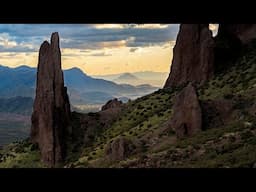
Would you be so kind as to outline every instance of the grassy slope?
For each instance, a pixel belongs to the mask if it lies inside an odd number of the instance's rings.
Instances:
[[[256,161],[256,116],[248,113],[249,107],[255,104],[256,80],[256,59],[255,48],[248,50],[245,55],[241,57],[233,67],[217,75],[197,91],[201,102],[221,98],[231,98],[235,96],[239,96],[237,107],[244,112],[242,116],[229,124],[206,130],[193,137],[176,141],[175,135],[172,130],[166,129],[166,124],[171,117],[172,111],[173,98],[177,91],[165,90],[160,90],[154,93],[135,100],[128,103],[117,121],[116,120],[110,128],[104,130],[97,136],[95,141],[89,146],[81,148],[78,153],[70,153],[65,167],[252,167]],[[135,143],[134,147],[136,152],[132,154],[125,160],[118,162],[111,162],[105,159],[105,155],[104,151],[107,144],[121,136],[127,137]],[[11,156],[6,159],[1,158],[0,167],[43,167],[39,161],[39,154],[37,150],[33,150],[23,146],[26,150],[22,152],[16,151],[14,157]],[[14,150],[13,144],[0,152],[2,157]],[[19,147],[22,148],[22,144],[14,144]]]
[[[251,101],[255,104],[255,98],[256,84],[256,62],[255,49],[246,50],[246,54],[241,57],[233,67],[216,75],[216,77],[211,80],[198,90],[199,97],[201,101],[205,101],[220,98],[227,98],[237,96],[241,98],[237,106],[243,108],[242,110],[246,112],[243,118],[231,123],[231,124],[204,131],[194,137],[185,139],[175,142],[170,141],[175,140],[172,132],[167,133],[161,130],[167,120],[170,119],[172,112],[172,99],[176,92],[168,90],[162,90],[133,101],[129,103],[127,108],[123,113],[121,118],[113,124],[111,128],[104,132],[98,138],[93,147],[85,148],[79,159],[72,164],[76,167],[172,167],[251,167],[256,161],[256,120],[255,116],[249,115],[245,106],[246,102]],[[142,151],[120,162],[108,162],[104,157],[104,149],[108,143],[120,135],[127,137],[134,141],[139,140],[143,140],[145,145]]]

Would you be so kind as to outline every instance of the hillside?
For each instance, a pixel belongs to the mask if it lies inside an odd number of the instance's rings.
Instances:
[[[72,117],[72,125],[77,131],[72,137],[77,139],[73,144],[69,146],[69,154],[64,165],[59,165],[66,167],[255,167],[256,159],[256,119],[255,115],[256,77],[256,43],[251,43],[237,60],[232,67],[219,73],[202,87],[197,89],[200,102],[205,110],[203,114],[204,124],[203,131],[192,137],[177,140],[175,133],[172,129],[168,129],[168,123],[173,113],[172,106],[174,97],[182,87],[175,89],[163,89],[125,104],[123,110],[112,124],[103,129],[100,120],[105,116],[101,113],[94,113],[84,114],[73,112]],[[39,163],[39,155],[37,149],[26,141],[10,145],[1,151],[1,167],[40,167],[44,165]],[[212,110],[207,109],[206,104],[218,101],[224,103],[223,101],[227,101],[232,103],[232,109],[230,113],[226,115],[225,122],[221,120],[219,115]],[[114,157],[109,154],[110,142],[113,146],[121,140],[124,146],[124,156],[117,160],[113,160]],[[94,129],[90,131],[86,131],[84,136],[82,135],[85,119],[94,124]],[[87,135],[89,139],[86,144],[82,143]],[[225,108],[223,103],[220,107]]]

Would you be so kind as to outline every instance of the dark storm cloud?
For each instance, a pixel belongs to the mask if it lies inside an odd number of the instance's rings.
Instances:
[[[0,51],[27,52],[38,50],[41,43],[45,40],[49,40],[51,33],[56,31],[59,32],[61,40],[61,47],[64,48],[91,49],[100,49],[103,47],[115,47],[120,42],[124,42],[125,46],[130,47],[143,47],[157,45],[161,45],[167,42],[175,40],[178,30],[178,25],[169,25],[164,28],[137,28],[138,25],[126,25],[122,28],[97,28],[95,25],[87,24],[21,24],[0,24]],[[1,44],[1,35],[3,35],[2,42],[4,37],[10,41],[14,41],[18,44],[10,49]],[[24,43],[31,44],[33,48],[30,48],[23,46]]]

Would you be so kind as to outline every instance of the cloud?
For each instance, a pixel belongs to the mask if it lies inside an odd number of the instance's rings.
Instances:
[[[140,25],[135,25],[134,28],[145,29],[159,29],[168,28],[168,24],[138,24]]]
[[[112,56],[112,54],[104,52],[98,52],[100,53],[95,53],[88,55],[91,56]]]
[[[130,48],[130,50],[128,51],[133,52],[137,52],[135,51],[139,49],[135,47],[136,48]]]
[[[27,43],[23,42],[19,42],[21,43],[15,41],[15,37],[11,37],[9,34],[4,32],[5,33],[0,33],[0,52],[31,52],[35,51],[35,50],[32,44]]]
[[[121,24],[94,24],[93,26],[97,29],[121,29],[125,28],[125,25]]]
[[[130,48],[137,47],[144,47],[148,46],[161,45],[165,43],[176,39],[176,36],[178,32],[179,26],[178,24],[169,24],[171,25],[163,24],[0,24],[0,34],[5,34],[0,37],[0,51],[28,52],[37,51],[44,40],[49,40],[52,32],[58,31],[60,35],[60,40],[61,48],[65,48],[85,50],[98,50],[104,48],[116,48],[125,46]],[[9,40],[5,44],[1,38]]]

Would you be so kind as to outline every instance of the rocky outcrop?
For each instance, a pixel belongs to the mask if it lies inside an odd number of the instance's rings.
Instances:
[[[117,108],[121,107],[122,103],[122,101],[118,101],[118,100],[119,99],[115,98],[111,100],[110,100],[104,105],[102,107],[102,111],[113,108]]]
[[[133,149],[132,146],[132,142],[129,140],[123,137],[119,137],[107,145],[105,152],[106,156],[112,161],[118,161],[123,160],[130,155]]]
[[[242,44],[246,44],[247,43],[251,40],[255,38],[256,38],[256,24],[221,24],[219,25],[218,36],[223,36],[227,37],[228,36],[232,36],[240,40]]]
[[[231,99],[218,98],[218,99],[203,101],[201,104],[203,115],[203,127],[206,129],[210,128],[214,128],[225,125],[231,122],[236,120],[238,115],[237,116],[237,112],[234,108],[234,101]]]
[[[256,38],[256,24],[219,24],[219,28],[217,36],[214,38],[215,42],[214,54],[215,56],[215,72],[217,73],[226,69],[233,65],[235,63],[236,59],[240,57],[242,52],[243,47],[247,45],[251,40]]]
[[[69,131],[68,125],[70,120],[70,106],[69,99],[67,93],[67,89],[64,85],[63,73],[61,67],[61,54],[59,44],[59,38],[58,33],[53,33],[51,37],[51,43],[44,41],[40,48],[39,53],[39,61],[37,69],[37,76],[36,93],[32,117],[31,137],[32,143],[38,143],[41,154],[41,158],[43,162],[50,166],[53,166],[60,162],[64,160],[65,154],[65,138]]]
[[[202,129],[202,114],[201,109],[196,92],[196,91],[192,83],[190,83],[175,97],[173,109],[173,116],[171,120],[171,126],[175,131],[178,138],[180,138],[186,136],[191,136],[198,132]]]
[[[202,83],[212,77],[214,72],[214,56],[213,51],[214,45],[214,41],[212,37],[212,33],[209,29],[208,24],[181,24],[179,32],[177,37],[176,44],[173,51],[173,57],[170,74],[163,88],[167,88],[184,84],[188,82],[195,82]]]

